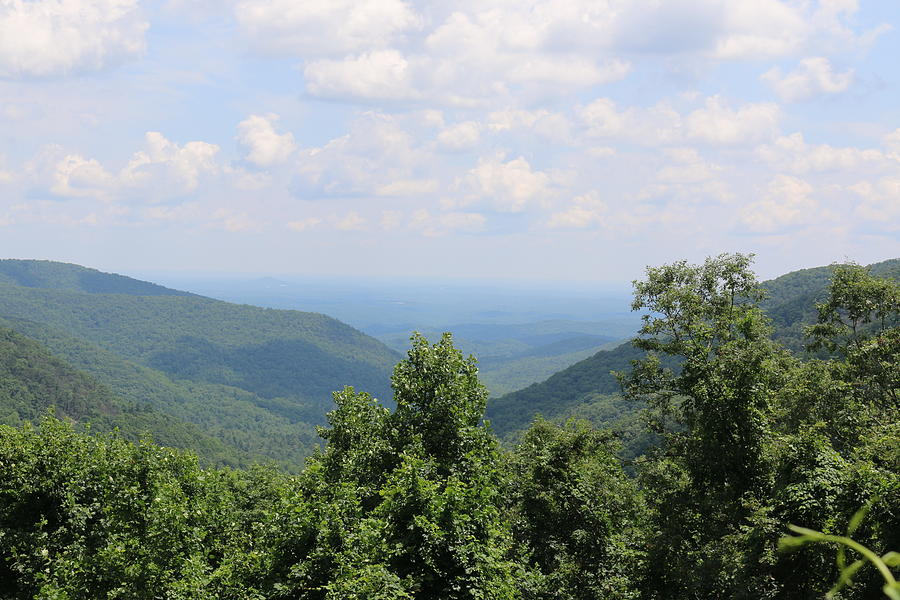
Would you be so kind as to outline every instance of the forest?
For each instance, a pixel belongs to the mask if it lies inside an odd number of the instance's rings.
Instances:
[[[786,287],[763,289],[748,256],[728,253],[695,265],[683,261],[651,268],[635,283],[633,309],[643,314],[643,325],[624,358],[603,356],[594,377],[616,376],[568,419],[535,419],[519,434],[499,421],[516,410],[511,399],[490,408],[474,357],[464,357],[447,333],[435,344],[416,334],[391,375],[392,403],[347,386],[334,394],[334,408],[318,431],[323,443],[296,473],[272,466],[210,466],[189,450],[168,448],[114,429],[139,407],[107,398],[99,432],[91,432],[91,408],[79,409],[83,419],[57,418],[40,398],[63,374],[79,391],[93,386],[12,334],[0,340],[41,361],[30,388],[0,377],[0,392],[32,404],[30,418],[0,428],[0,598],[573,599],[820,599],[900,598],[900,426],[900,282],[855,264],[835,265],[825,273],[823,297],[792,293],[779,311],[768,310]],[[618,427],[597,427],[604,410],[632,415]],[[31,360],[3,365],[20,378]],[[138,298],[131,303],[161,311],[165,305]],[[814,318],[803,328],[790,312]],[[57,322],[73,318],[57,310]]]

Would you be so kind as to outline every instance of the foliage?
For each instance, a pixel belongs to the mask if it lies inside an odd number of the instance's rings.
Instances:
[[[297,471],[318,442],[314,426],[322,423],[331,404],[330,393],[346,384],[362,385],[383,398],[389,395],[388,379],[396,355],[377,341],[325,315],[235,305],[172,290],[141,281],[71,265],[42,261],[0,261],[0,319],[3,325],[42,343],[55,355],[88,374],[133,406],[153,409],[173,422],[184,421],[202,437],[215,442],[216,450],[204,442],[194,446],[207,464],[249,465],[255,462],[274,462],[287,469]],[[165,443],[178,444],[161,428],[154,432]]]
[[[789,529],[797,535],[784,537],[779,540],[779,546],[782,551],[797,549],[809,543],[831,543],[838,546],[837,565],[840,572],[838,581],[826,596],[831,599],[843,588],[852,585],[855,574],[867,563],[875,567],[884,580],[883,593],[893,600],[900,600],[900,585],[889,568],[900,566],[900,553],[892,551],[880,556],[868,548],[852,539],[852,536],[866,515],[867,509],[863,508],[854,515],[849,524],[846,536],[831,535],[790,524]],[[863,557],[847,565],[846,560],[846,548],[855,551]]]
[[[645,512],[643,502],[633,481],[627,478],[616,456],[616,444],[608,433],[594,429],[587,422],[571,420],[563,428],[538,418],[516,447],[508,493],[512,506],[514,537],[517,545],[526,555],[526,565],[538,573],[527,596],[533,598],[567,598],[583,600],[606,598],[637,598],[637,584],[644,564]]]
[[[651,505],[653,538],[644,593],[652,597],[753,598],[814,598],[825,592],[832,570],[820,552],[788,557],[775,552],[774,536],[789,523],[803,523],[829,533],[847,522],[860,503],[877,496],[887,499],[865,538],[877,548],[894,542],[896,535],[899,476],[895,465],[874,458],[873,440],[885,441],[884,431],[896,418],[897,358],[890,341],[897,331],[888,327],[875,336],[882,361],[857,355],[866,343],[851,346],[841,359],[798,361],[769,338],[770,328],[760,308],[762,296],[749,268],[749,256],[723,255],[696,266],[681,262],[648,270],[646,281],[636,282],[635,307],[649,310],[637,346],[681,358],[679,370],[665,369],[654,354],[636,363],[632,372],[622,377],[626,393],[648,405],[648,423],[663,435],[663,446],[640,462],[639,473]],[[838,267],[826,303],[842,311],[842,276]],[[844,592],[846,598],[867,598],[874,584],[870,579]]]
[[[748,256],[723,254],[697,266],[681,262],[651,269],[636,285],[635,307],[646,312],[631,371],[622,374],[623,396],[573,388],[580,413],[600,421],[618,418],[616,434],[584,421],[534,421],[509,452],[500,446],[484,416],[488,393],[478,380],[476,363],[456,350],[448,333],[435,345],[418,335],[392,375],[393,405],[348,387],[334,395],[335,407],[319,432],[324,442],[297,476],[255,466],[247,471],[202,467],[196,455],[139,441],[139,426],[156,418],[16,333],[0,330],[0,403],[14,427],[0,425],[0,598],[78,598],[523,599],[819,599],[835,586],[834,598],[864,600],[894,591],[900,532],[900,350],[896,283],[853,266],[835,268],[832,282],[819,301],[818,325],[810,329],[823,354],[797,356],[775,340]],[[170,392],[203,422],[240,448],[238,421],[252,403],[235,388],[220,387],[206,400],[197,400],[215,384],[158,379],[137,362],[109,360],[109,348],[76,343],[85,364],[94,356],[116,382],[141,382],[137,389]],[[61,347],[74,339],[45,326],[16,321]],[[619,437],[645,443],[643,455],[625,463]],[[37,429],[28,422],[50,405],[73,423],[45,417]],[[786,543],[799,551],[779,552],[778,540],[791,523],[797,536]],[[567,406],[545,405],[557,420],[574,409],[564,397],[552,396]],[[273,397],[270,410],[288,420],[294,407]],[[623,353],[599,357],[602,381]],[[837,566],[825,543],[840,545]],[[124,423],[119,433],[96,434],[118,422]],[[846,546],[864,557],[848,563]],[[868,506],[865,521],[856,510]]]

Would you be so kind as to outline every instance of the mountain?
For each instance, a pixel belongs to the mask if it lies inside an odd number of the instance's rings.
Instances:
[[[147,296],[194,296],[194,294],[171,289],[155,284],[76,265],[43,260],[26,260],[6,259],[0,261],[0,283],[32,288],[76,291],[94,294],[123,294]]]
[[[249,463],[252,457],[228,447],[222,442],[203,432],[196,426],[152,409],[148,406],[127,402],[93,378],[53,355],[42,345],[9,329],[0,327],[0,424],[18,425],[26,421],[35,423],[50,410],[58,417],[82,424],[90,424],[91,431],[98,432],[118,431],[121,436],[133,441],[152,438],[156,443],[179,448],[191,449],[207,457],[211,463],[236,465]]]
[[[529,425],[536,415],[540,414],[550,420],[563,420],[571,416],[585,417],[598,425],[610,425],[627,433],[635,430],[632,423],[641,407],[626,403],[618,396],[619,386],[612,372],[629,370],[632,361],[644,354],[627,342],[614,349],[601,351],[551,376],[543,382],[533,384],[521,390],[504,395],[489,402],[487,415],[495,432],[501,436],[510,438]],[[767,292],[767,298],[761,305],[773,322],[775,339],[795,352],[804,353],[803,327],[816,321],[815,303],[823,300],[831,277],[831,267],[825,266],[796,271],[762,283]],[[872,273],[881,277],[892,277],[900,279],[900,259],[893,259],[868,266]],[[647,441],[642,439],[633,441],[639,444]],[[635,448],[625,450],[633,454]]]
[[[400,355],[376,340],[323,314],[269,309],[227,303],[77,266],[43,261],[0,261],[0,323],[40,342],[58,356],[86,372],[128,401],[153,407],[162,412],[190,422],[239,451],[297,467],[318,440],[314,430],[331,406],[331,392],[350,384],[387,401],[390,397],[389,376]]]

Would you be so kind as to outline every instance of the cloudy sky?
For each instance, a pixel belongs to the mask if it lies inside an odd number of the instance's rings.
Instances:
[[[762,276],[849,258],[865,263],[900,256],[900,2],[868,0],[0,0],[0,256],[59,259],[121,272],[182,271],[623,281],[638,277],[645,265],[730,251],[753,251]]]

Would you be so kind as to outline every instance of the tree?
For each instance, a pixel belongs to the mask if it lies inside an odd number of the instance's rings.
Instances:
[[[482,419],[488,393],[478,380],[474,358],[465,359],[454,347],[448,333],[434,346],[416,333],[406,359],[396,366],[392,380],[397,409],[392,413],[366,394],[348,388],[334,396],[338,408],[329,414],[329,427],[320,430],[327,447],[312,459],[303,477],[306,491],[296,507],[292,538],[284,541],[282,553],[294,557],[280,594],[308,598],[377,597],[381,598],[504,599],[516,597],[510,550],[510,533],[502,512],[500,453],[497,443]]]
[[[637,598],[643,555],[645,516],[644,505],[633,481],[626,476],[617,457],[617,444],[610,432],[594,429],[588,422],[571,420],[562,427],[538,418],[523,436],[515,451],[508,494],[512,509],[515,542],[528,567],[536,572],[528,590],[531,598],[586,600]]]
[[[721,541],[736,532],[771,490],[772,468],[767,445],[771,438],[774,397],[795,364],[792,358],[769,339],[770,327],[758,304],[764,296],[750,267],[752,257],[738,254],[709,258],[701,265],[690,265],[684,261],[648,269],[646,279],[635,282],[634,310],[645,310],[640,336],[633,344],[649,352],[647,359],[634,361],[631,373],[620,376],[626,396],[648,403],[648,423],[663,437],[663,448],[643,461],[639,473],[653,509],[655,534],[650,541],[648,587],[662,597],[717,597],[729,594],[742,554]],[[659,354],[675,358],[677,368],[663,368]]]

